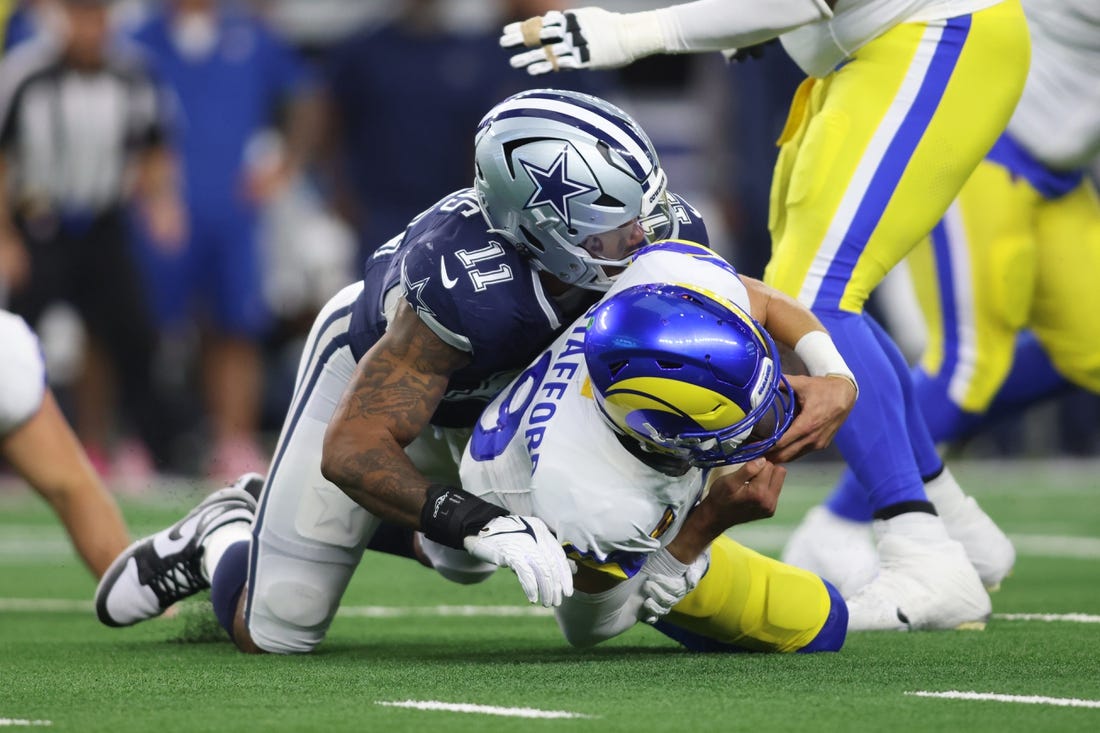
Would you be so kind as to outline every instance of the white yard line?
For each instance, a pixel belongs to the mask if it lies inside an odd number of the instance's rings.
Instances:
[[[992,693],[985,693],[970,691],[946,691],[942,692],[922,691],[911,691],[903,693],[909,696],[964,700],[1046,705],[1065,707],[1100,708],[1100,700],[1088,700],[1073,698],[1062,698],[1026,695],[1015,695]]]
[[[51,726],[53,721],[47,720],[35,720],[0,717],[0,727],[36,727]]]
[[[466,605],[438,605],[434,606],[347,606],[340,608],[337,615],[343,618],[402,618],[421,617],[442,618],[446,617],[493,618],[552,617],[554,610],[536,606]],[[75,599],[21,598],[0,598],[0,612],[55,613],[91,613],[94,609],[92,601]],[[1100,623],[1100,615],[1080,613],[1002,613],[992,615],[995,620],[1050,623],[1055,622],[1094,624]]]
[[[1005,613],[1003,614],[993,614],[993,618],[1001,620],[1012,621],[1066,622],[1077,623],[1089,623],[1091,624],[1100,623],[1100,615],[1095,615],[1079,613],[1057,614],[1025,613]]]
[[[0,530],[0,565],[55,564],[59,558],[75,557],[71,543],[59,526],[4,525]],[[1100,538],[1094,537],[1032,534],[1010,534],[1019,556],[1092,560],[1100,560]],[[788,525],[755,526],[747,525],[733,530],[728,534],[740,543],[761,552],[776,553],[782,550],[795,527]]]
[[[389,707],[397,707],[421,710],[484,714],[509,717],[549,719],[587,719],[598,717],[589,715],[565,711],[542,710],[530,708],[503,707],[458,703],[449,703],[437,701],[426,701],[407,700],[403,701],[376,701],[376,704]]]
[[[553,609],[536,606],[493,606],[463,605],[459,606],[441,605],[420,607],[356,606],[341,607],[336,614],[341,617],[364,618],[436,617],[553,617]]]

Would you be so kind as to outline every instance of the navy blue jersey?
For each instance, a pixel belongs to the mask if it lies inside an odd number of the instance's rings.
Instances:
[[[566,306],[546,292],[532,262],[507,242],[487,230],[472,188],[453,193],[413,220],[401,237],[396,237],[371,255],[364,269],[364,290],[354,305],[349,334],[354,355],[358,361],[385,331],[387,294],[400,293],[441,340],[471,355],[471,362],[452,375],[443,399],[430,423],[443,427],[472,427],[484,406],[562,330],[602,295],[596,291],[572,291]],[[709,244],[706,228],[699,214],[679,197],[673,196],[675,213],[679,221],[679,238]]]

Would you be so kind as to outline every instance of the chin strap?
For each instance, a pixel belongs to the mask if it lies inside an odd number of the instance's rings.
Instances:
[[[641,443],[623,434],[617,430],[613,430],[615,436],[621,445],[633,456],[649,467],[671,477],[683,476],[692,468],[692,464],[687,460],[673,456],[647,451]]]

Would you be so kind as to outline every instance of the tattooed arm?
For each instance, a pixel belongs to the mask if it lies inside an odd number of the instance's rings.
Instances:
[[[402,299],[395,317],[383,337],[364,355],[326,430],[322,460],[322,473],[365,509],[385,521],[423,530],[427,538],[453,548],[466,550],[475,558],[513,569],[528,600],[555,607],[573,593],[571,568],[564,551],[548,527],[539,518],[509,516],[505,510],[454,487],[433,485],[418,472],[403,450],[423,430],[442,398],[451,373],[468,363],[470,356],[443,343]]]
[[[322,459],[322,473],[358,503],[380,519],[416,528],[430,482],[417,470],[404,452],[404,448],[421,433],[441,400],[451,374],[469,362],[469,355],[444,343],[420,319],[406,301],[402,300],[394,318],[384,335],[363,357],[327,428]]]

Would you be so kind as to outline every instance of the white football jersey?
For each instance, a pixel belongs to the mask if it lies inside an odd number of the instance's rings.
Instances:
[[[577,320],[485,409],[465,452],[461,466],[462,488],[518,514],[538,516],[547,524],[573,556],[627,577],[637,572],[648,554],[669,543],[704,489],[705,471],[692,468],[684,476],[670,477],[644,464],[623,447],[598,412],[591,393],[583,352],[587,316]],[[684,282],[719,294],[750,311],[747,290],[731,266],[713,252],[696,244],[661,243],[644,248],[611,288],[609,294],[638,284]]]
[[[842,61],[868,42],[902,22],[925,22],[950,18],[971,13],[997,4],[1000,0],[838,0],[835,5],[832,18],[824,19],[800,27],[781,36],[780,40],[791,58],[810,76],[824,77]]]
[[[1024,92],[1008,127],[1009,133],[1041,162],[1056,170],[1071,170],[1086,166],[1100,151],[1100,16],[1100,3],[1095,0],[1023,0],[1032,37],[1032,61]]]

